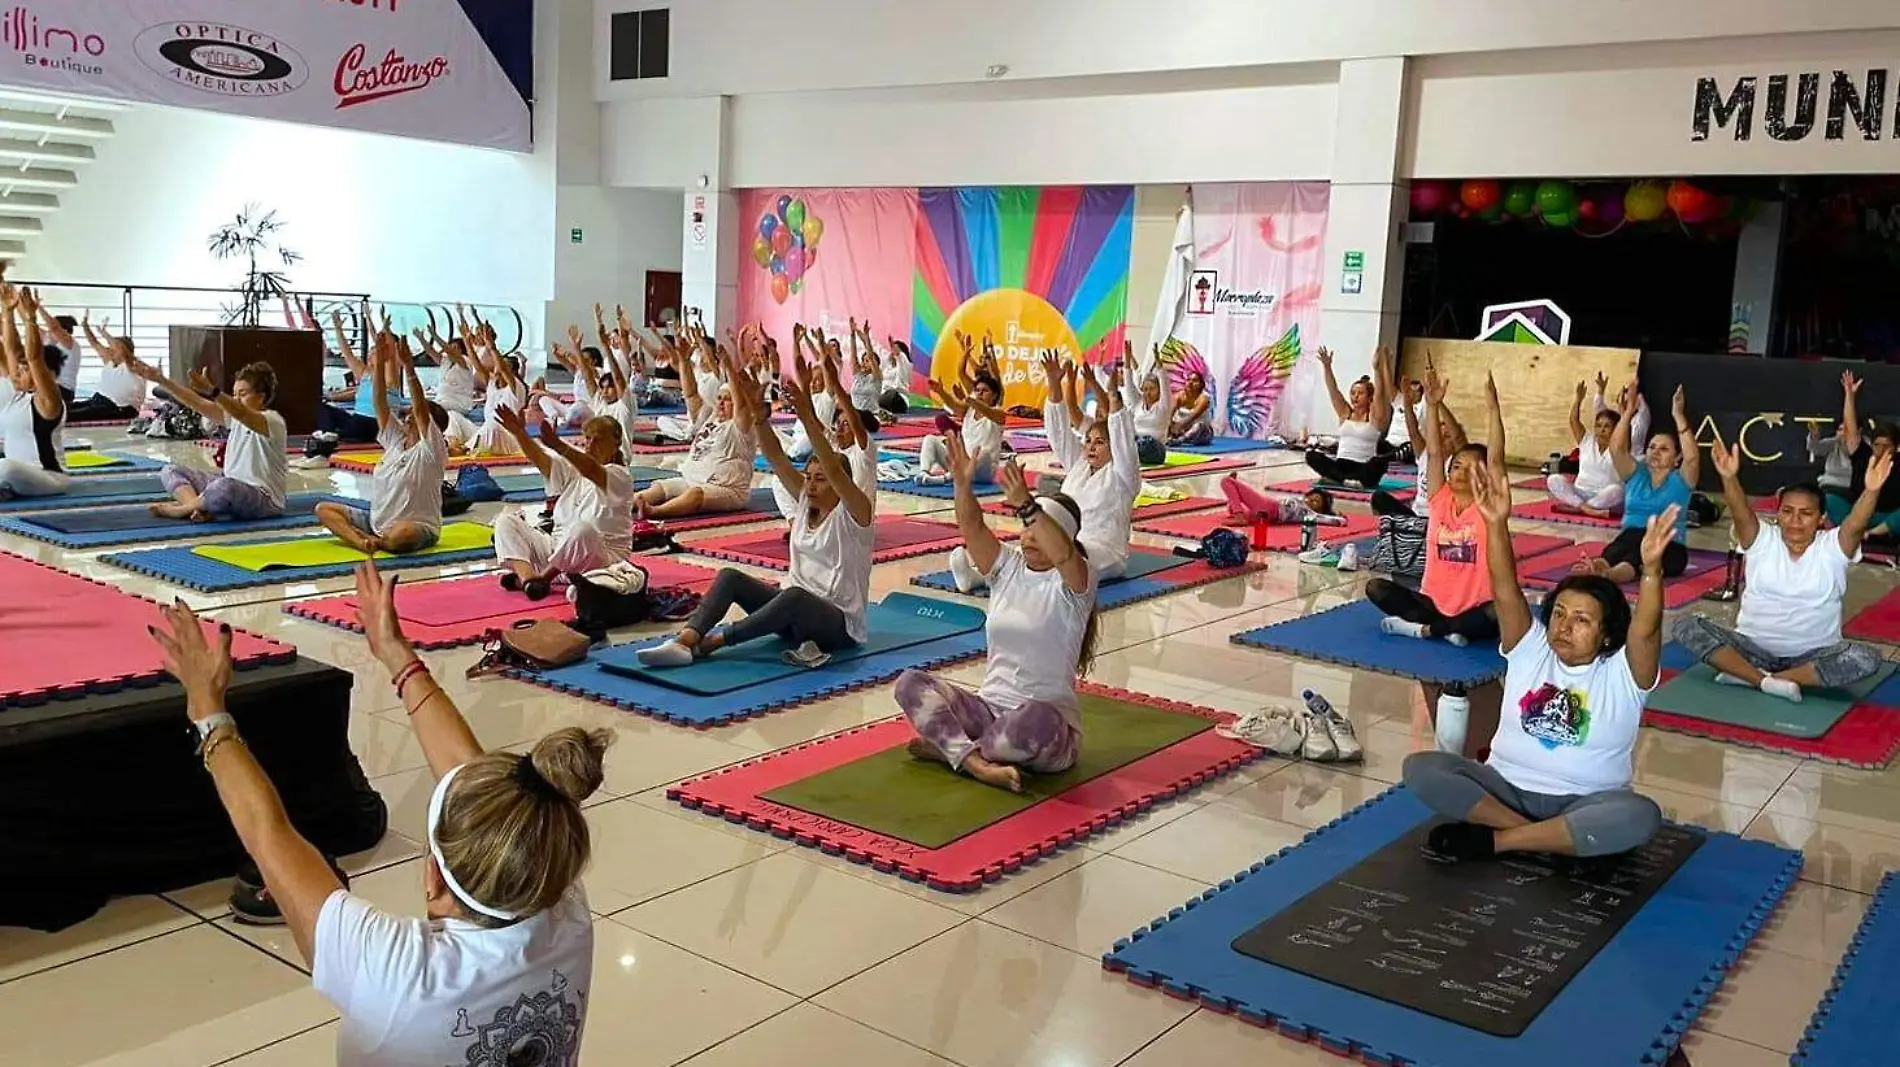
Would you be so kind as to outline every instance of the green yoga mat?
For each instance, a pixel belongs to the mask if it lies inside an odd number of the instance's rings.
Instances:
[[[1845,689],[1805,689],[1799,705],[1749,688],[1715,683],[1715,670],[1706,664],[1698,664],[1658,688],[1646,702],[1647,709],[1801,739],[1813,739],[1825,735],[1848,711],[1896,670],[1896,664],[1886,661],[1874,675]]]
[[[651,669],[638,662],[636,644],[617,646],[592,657],[599,668],[610,673],[701,696],[714,696],[813,670],[786,663],[782,655],[791,647],[781,639],[770,637],[727,648],[685,667]],[[905,593],[892,593],[867,611],[868,640],[856,648],[835,653],[828,664],[818,670],[982,628],[986,613],[978,608]]]
[[[115,456],[86,449],[84,450],[68,450],[64,456],[64,464],[69,471],[74,470],[97,469],[127,464],[125,459]]]
[[[364,559],[364,555],[333,537],[302,537],[262,543],[227,545],[212,544],[195,547],[192,553],[253,572],[354,563]],[[492,545],[492,528],[478,523],[458,522],[444,525],[440,541],[426,551],[404,554],[407,559],[488,547]],[[377,558],[395,558],[390,553],[379,553]]]
[[[1174,452],[1170,451],[1166,454],[1163,463],[1146,465],[1142,469],[1155,470],[1202,464],[1210,462],[1216,457],[1203,454]]]
[[[1213,727],[1208,719],[1084,693],[1080,696],[1084,741],[1081,757],[1072,769],[1056,775],[1023,774],[1023,793],[1013,794],[955,773],[939,762],[912,758],[901,745],[763,793],[764,799],[934,850]]]

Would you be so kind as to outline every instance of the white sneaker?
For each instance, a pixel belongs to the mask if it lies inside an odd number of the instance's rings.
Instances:
[[[296,460],[292,461],[290,465],[298,469],[307,470],[327,469],[330,465],[330,458],[326,456],[315,456],[313,457],[302,457]]]
[[[1363,749],[1349,720],[1335,710],[1330,709],[1325,713],[1309,713],[1312,721],[1311,733],[1325,735],[1331,742],[1332,752],[1329,757],[1308,757],[1313,758],[1324,758],[1341,762],[1356,762],[1363,759]]]
[[[970,559],[967,550],[960,547],[950,552],[949,565],[955,586],[960,593],[970,594],[984,579]]]
[[[1332,561],[1333,554],[1331,549],[1323,545],[1314,545],[1316,546],[1298,554],[1299,562],[1307,564],[1321,565]]]
[[[797,648],[785,651],[782,655],[783,661],[789,665],[809,669],[820,667],[831,661],[832,655],[820,649],[813,641],[803,641]]]
[[[1231,723],[1215,727],[1219,735],[1244,742],[1277,755],[1290,757],[1299,755],[1307,741],[1307,717],[1285,705],[1270,705],[1262,709],[1246,713]]]
[[[1359,565],[1357,545],[1349,543],[1340,549],[1337,565],[1337,569],[1342,572],[1355,571]]]
[[[1298,714],[1302,721],[1302,730],[1304,737],[1301,754],[1304,759],[1316,762],[1331,762],[1340,759],[1339,749],[1328,728],[1325,720],[1309,711],[1303,710]]]

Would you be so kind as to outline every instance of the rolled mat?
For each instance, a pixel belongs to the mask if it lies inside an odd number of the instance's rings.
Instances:
[[[1442,641],[1384,634],[1379,628],[1384,615],[1370,601],[1360,600],[1317,613],[1235,634],[1232,642],[1301,658],[1338,664],[1431,683],[1477,685],[1503,676],[1506,664],[1495,642],[1461,647]]]
[[[238,568],[259,572],[278,569],[293,569],[355,564],[364,558],[364,554],[339,539],[325,536],[222,544],[199,545],[192,550],[194,554]],[[456,554],[493,547],[493,528],[478,523],[454,522],[443,526],[439,541],[428,549],[400,555],[407,559]],[[376,559],[396,559],[397,553],[378,552]]]
[[[999,790],[996,797],[978,798],[969,790],[990,788],[956,776],[940,765],[902,766],[904,747],[915,734],[906,720],[895,718],[849,730],[671,787],[666,795],[684,806],[834,854],[945,892],[968,892],[1133,817],[1159,801],[1178,796],[1260,758],[1264,752],[1203,727],[1232,720],[1226,713],[1083,683],[1077,690],[1095,709],[1131,705],[1130,718],[1145,710],[1201,721],[1160,725],[1141,719],[1145,744],[1175,732],[1180,738],[1056,791],[1025,773],[1025,805]],[[928,828],[939,836],[982,821],[940,847],[930,848],[769,799],[767,795],[871,758],[886,761],[869,769],[869,779],[888,769],[892,781],[912,783],[917,790],[896,802],[915,813],[919,800],[940,802],[961,812],[961,825],[910,826],[921,835]],[[1089,711],[1084,710],[1084,760],[1098,741]],[[1138,748],[1132,729],[1116,747],[1123,758]]]
[[[42,703],[49,699],[115,691],[124,687],[156,684],[167,677],[159,648],[147,628],[160,622],[159,605],[106,584],[70,574],[13,554],[0,552],[0,589],[6,589],[5,639],[0,641],[0,706]],[[295,648],[241,629],[234,631],[232,655],[238,669],[295,660]]]
[[[1667,828],[1675,834],[1700,837],[1693,850],[1515,1037],[1502,1037],[1250,955],[1241,946],[1265,921],[1300,913],[1308,897],[1363,885],[1355,873],[1365,861],[1421,828],[1432,814],[1403,787],[1395,787],[1117,941],[1102,965],[1136,983],[1364,1063],[1449,1065],[1523,1063],[1547,1067],[1662,1064],[1719,989],[1801,873],[1801,854],[1769,843],[1685,827]],[[1436,866],[1420,856],[1402,878],[1406,893],[1364,891],[1374,906],[1338,914],[1337,923],[1290,946],[1333,945],[1368,962],[1354,982],[1383,975],[1410,992],[1452,993],[1481,1008],[1491,996],[1513,1006],[1583,940],[1572,922],[1622,905],[1626,881],[1618,878],[1616,899],[1601,899],[1592,885],[1558,908],[1531,909],[1513,893],[1470,897],[1433,916],[1406,912],[1451,884],[1496,874],[1498,867]],[[1465,926],[1473,940],[1488,937],[1489,916],[1507,912],[1522,918],[1497,922],[1517,933],[1517,949],[1460,956],[1467,941],[1450,922],[1466,919],[1466,907],[1486,918]],[[1523,896],[1544,892],[1550,864],[1518,864],[1526,880]],[[1489,983],[1471,982],[1474,957],[1492,959]],[[1432,946],[1445,938],[1458,938],[1449,956]],[[1590,877],[1587,869],[1568,876],[1573,883]]]
[[[1514,505],[1512,519],[1539,521],[1598,527],[1608,529],[1619,529],[1623,526],[1621,518],[1599,518],[1576,512],[1557,510],[1554,501],[1547,499],[1525,504]]]
[[[432,649],[451,648],[478,642],[489,632],[521,620],[551,619],[570,622],[574,617],[573,607],[560,592],[540,601],[529,600],[523,593],[501,589],[496,576],[492,573],[399,584],[396,593],[396,606],[407,638],[418,648]],[[703,595],[717,573],[713,569],[684,562],[671,557],[634,557],[633,561],[647,571],[649,589],[685,588]],[[290,614],[360,633],[353,593],[288,603],[284,609]]]
[[[953,523],[880,514],[874,521],[873,564],[882,563],[950,550],[962,544],[961,536]],[[790,543],[787,530],[775,530],[764,534],[748,533],[683,542],[681,547],[689,552],[717,559],[780,570],[789,570]],[[1020,535],[1010,533],[1006,537],[1013,538]]]
[[[637,652],[661,642],[653,641],[613,647],[595,654],[592,661],[603,671],[700,696],[720,695],[812,670],[787,662],[783,656],[794,646],[776,636],[726,648],[684,667],[650,668],[640,662]],[[980,629],[985,624],[983,611],[930,598],[892,592],[882,602],[869,606],[866,619],[867,639],[859,645],[834,652],[828,666],[847,663]]]
[[[158,476],[154,474],[125,474],[72,478],[65,493],[46,496],[21,496],[0,502],[0,514],[61,510],[113,504],[154,503],[170,499]]]
[[[1212,513],[1188,515],[1148,522],[1137,522],[1135,529],[1145,532],[1198,541],[1216,529],[1225,528],[1233,530],[1252,543],[1251,526],[1231,519],[1225,511]],[[1378,517],[1365,514],[1351,514],[1342,516],[1344,525],[1316,525],[1316,535],[1321,544],[1332,545],[1348,541],[1355,541],[1378,533]],[[1266,551],[1298,552],[1302,534],[1300,524],[1272,524],[1268,530]]]
[[[1889,872],[1882,878],[1825,995],[1817,1007],[1790,1061],[1791,1067],[1870,1067],[1890,1063],[1900,1042],[1900,906],[1900,872]]]
[[[1828,733],[1855,704],[1862,703],[1893,674],[1896,664],[1884,661],[1874,675],[1841,689],[1803,689],[1801,703],[1793,703],[1751,687],[1721,684],[1716,681],[1717,670],[1704,663],[1698,663],[1660,685],[1646,700],[1647,710],[1811,741]]]
[[[835,659],[820,668],[792,668],[781,659],[785,646],[775,639],[760,640],[756,653],[737,648],[734,656],[723,652],[702,662],[721,660],[752,677],[770,677],[765,681],[708,696],[601,670],[596,654],[579,664],[541,672],[511,671],[509,676],[556,691],[575,695],[677,724],[704,728],[726,724],[889,681],[905,670],[931,668],[981,655],[986,649],[980,611],[930,599],[932,606],[975,614],[974,627],[902,647],[855,658]],[[631,644],[611,648],[630,658]],[[925,600],[892,593],[885,603],[892,604],[892,597]],[[878,633],[880,623],[872,621],[872,634]]]
[[[1158,751],[1215,727],[1207,718],[1087,693],[1078,695],[1085,744],[1074,767],[1057,774],[1023,774],[1023,791],[1014,793],[979,783],[939,762],[914,758],[903,747],[895,746],[768,791],[761,799],[929,849],[938,849]]]
[[[66,548],[87,548],[299,528],[316,525],[315,506],[324,501],[367,510],[368,501],[320,493],[305,493],[288,495],[284,515],[258,520],[197,523],[153,517],[147,505],[127,505],[51,512],[0,518],[0,530]]]

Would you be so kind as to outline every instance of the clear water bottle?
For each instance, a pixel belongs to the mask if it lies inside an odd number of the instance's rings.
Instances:
[[[1317,526],[1315,518],[1309,513],[1302,520],[1301,529],[1300,552],[1304,553],[1313,549],[1317,543]]]
[[[1453,683],[1445,686],[1437,700],[1435,722],[1435,736],[1437,747],[1440,751],[1456,755],[1464,755],[1468,723],[1469,701],[1466,688],[1461,684]]]
[[[1549,455],[1542,473],[1547,477],[1560,473],[1563,454],[1559,452],[1553,451]]]

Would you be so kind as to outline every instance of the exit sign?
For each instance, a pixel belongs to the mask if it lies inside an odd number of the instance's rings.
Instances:
[[[570,243],[577,245],[582,244],[584,239],[583,228],[574,228],[570,230]]]
[[[1344,261],[1343,270],[1348,271],[1364,271],[1365,255],[1362,251],[1346,251],[1344,255]]]

